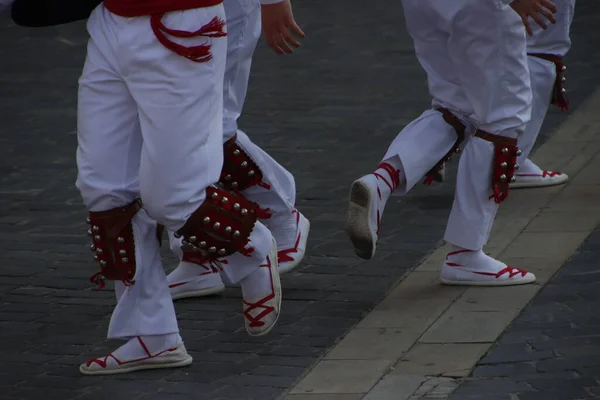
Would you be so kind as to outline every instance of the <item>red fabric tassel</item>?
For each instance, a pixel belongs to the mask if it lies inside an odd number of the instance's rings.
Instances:
[[[211,46],[207,44],[187,47],[174,42],[167,38],[165,34],[180,38],[203,37],[208,37],[212,38],[219,37],[223,37],[227,35],[223,30],[225,22],[216,16],[213,20],[196,31],[192,32],[170,29],[164,26],[162,22],[163,14],[151,15],[150,21],[152,29],[160,43],[165,47],[179,55],[198,63],[210,61],[213,55],[210,52]]]
[[[269,219],[271,218],[273,214],[269,212],[270,208],[264,208],[266,209],[258,208],[256,212],[257,218],[260,219]]]
[[[245,247],[239,251],[239,253],[245,256],[250,257],[254,251],[255,250],[254,247]]]
[[[101,272],[97,272],[97,273],[91,276],[89,280],[93,283],[97,285],[99,289],[104,289],[105,287],[105,278],[102,274]]]

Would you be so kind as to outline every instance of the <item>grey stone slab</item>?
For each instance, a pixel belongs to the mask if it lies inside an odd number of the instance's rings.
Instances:
[[[536,372],[535,366],[531,363],[501,363],[503,364],[481,365],[475,368],[472,372],[472,376],[477,378],[494,377],[506,377],[517,378],[526,374],[535,374]]]
[[[590,247],[593,242],[586,240],[576,254],[570,259],[522,312],[473,371],[472,376],[480,379],[462,384],[450,399],[465,399],[484,395],[492,390],[498,390],[519,400],[556,399],[585,399],[597,397],[600,372],[600,325],[597,318],[597,293],[592,290],[589,283],[575,283],[569,278],[574,270],[583,276],[589,271],[592,279],[598,266],[588,260],[600,258],[600,250],[594,250]],[[509,378],[511,383],[501,390],[498,379]],[[596,236],[600,230],[599,226],[592,235]],[[517,387],[513,383],[526,386]]]

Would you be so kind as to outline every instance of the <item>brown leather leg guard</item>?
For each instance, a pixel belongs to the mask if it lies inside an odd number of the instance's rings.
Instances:
[[[452,126],[455,130],[457,134],[457,139],[454,145],[446,155],[427,173],[423,184],[430,185],[435,179],[437,174],[451,158],[453,154],[461,152],[460,144],[463,142],[465,135],[465,127],[463,123],[447,109],[443,108],[436,108],[435,110],[442,113],[445,122]]]
[[[254,186],[259,186],[269,190],[271,186],[263,182],[263,174],[259,167],[252,159],[237,143],[237,134],[223,144],[224,156],[224,161],[220,177],[219,184],[224,188],[231,191],[242,191]],[[271,217],[268,209],[259,209],[255,210],[259,219],[267,219]]]
[[[557,106],[563,111],[568,111],[569,107],[569,101],[566,95],[567,90],[563,87],[566,80],[565,73],[567,69],[563,62],[562,57],[551,54],[539,53],[528,53],[529,56],[540,58],[555,64],[556,76],[551,100],[551,104]]]
[[[492,190],[493,194],[490,197],[498,204],[502,203],[508,196],[509,192],[509,183],[515,181],[514,174],[519,167],[517,163],[517,158],[521,153],[517,146],[517,139],[488,133],[488,132],[477,130],[474,135],[482,139],[493,143],[495,148],[494,153],[492,180]]]
[[[261,186],[269,190],[270,186],[262,182],[263,174],[256,163],[250,157],[237,143],[237,134],[223,144],[224,154],[224,162],[219,182],[225,189],[232,190],[242,191],[253,186]]]
[[[94,239],[91,247],[93,258],[100,264],[100,271],[90,278],[92,282],[97,284],[100,288],[104,287],[105,280],[120,280],[127,285],[131,285],[136,272],[135,249],[132,220],[135,215],[142,207],[141,199],[138,199],[126,206],[99,212],[90,212],[87,221],[91,226],[87,233]]]
[[[182,246],[185,258],[192,257],[187,252],[200,253],[202,260],[210,262],[229,255],[239,252],[245,255],[250,255],[254,249],[247,247],[250,235],[257,220],[257,214],[258,206],[245,198],[241,193],[229,191],[216,186],[209,186],[206,191],[206,199],[201,205],[190,217],[183,227],[175,233],[175,238],[183,237]],[[199,257],[194,257],[197,261]]]

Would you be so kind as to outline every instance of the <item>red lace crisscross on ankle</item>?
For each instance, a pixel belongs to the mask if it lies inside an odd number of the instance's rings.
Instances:
[[[271,300],[276,296],[272,293],[255,303],[251,303],[244,300],[243,303],[249,307],[243,312],[244,316],[249,322],[249,327],[260,327],[265,325],[265,322],[261,320],[263,318],[272,312],[275,311],[275,307],[265,305],[265,303]],[[260,309],[261,308],[263,309],[260,313],[255,316],[251,316],[250,312],[256,309]]]
[[[290,256],[290,254],[298,253],[298,248],[301,237],[301,232],[299,232],[294,247],[289,249],[285,249],[278,252],[278,260],[280,263],[285,262],[290,262],[295,260]]]
[[[275,298],[275,290],[273,286],[272,275],[271,278],[271,293],[263,298],[254,303],[247,302],[245,299],[243,302],[248,308],[243,312],[244,316],[249,323],[248,326],[251,327],[260,327],[265,325],[265,322],[261,320],[266,316],[275,311],[275,307],[266,305],[267,302]],[[269,268],[269,271],[271,275],[270,269],[271,267],[271,260],[267,257],[266,263],[259,266],[259,268]],[[263,309],[260,313],[255,316],[251,316],[250,312],[257,309]]]
[[[382,180],[389,188],[391,193],[396,189],[400,183],[400,170],[396,169],[389,163],[383,162],[378,166],[373,175]],[[379,234],[380,227],[381,215],[379,209],[377,211],[377,228],[376,233]],[[391,181],[390,183],[384,176],[376,171],[382,168],[388,175]],[[377,187],[377,193],[380,201],[382,197],[379,187]]]
[[[400,170],[394,168],[391,164],[383,162],[378,166],[376,170],[373,174],[378,178],[382,179],[390,189],[391,193],[399,186],[400,182]],[[387,172],[392,182],[390,182],[383,176],[377,172],[375,172],[379,169],[383,169]]]
[[[297,253],[298,249],[299,243],[301,239],[302,232],[298,232],[297,238],[293,248],[285,249],[278,252],[278,263],[287,262],[291,262],[295,260],[289,254]],[[296,226],[300,225],[299,224],[300,218],[300,214],[295,208],[291,213],[296,215]]]

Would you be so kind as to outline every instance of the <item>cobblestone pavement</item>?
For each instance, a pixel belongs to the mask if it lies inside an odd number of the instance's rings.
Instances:
[[[297,176],[298,206],[313,223],[307,258],[299,271],[283,277],[284,293],[283,314],[278,327],[265,338],[252,339],[243,332],[239,291],[233,289],[218,297],[177,302],[177,309],[183,336],[195,362],[191,367],[178,370],[150,371],[106,378],[80,378],[76,366],[90,357],[111,352],[118,344],[104,339],[114,300],[112,292],[95,290],[87,279],[95,270],[89,256],[84,210],[74,184],[77,79],[85,56],[86,34],[82,23],[45,29],[25,29],[14,26],[5,15],[0,17],[0,358],[0,399],[113,399],[275,399],[387,293],[388,289],[440,243],[453,191],[451,183],[415,190],[411,195],[388,205],[378,257],[367,265],[354,256],[343,231],[347,191],[352,180],[373,168],[397,131],[429,105],[424,76],[415,59],[398,1],[380,0],[364,7],[364,2],[341,0],[302,0],[295,7],[296,15],[308,36],[303,47],[294,57],[278,58],[261,45],[257,54],[243,128]],[[573,109],[595,89],[589,82],[600,82],[600,55],[596,39],[591,38],[600,17],[600,4],[582,1],[576,21],[570,71]],[[553,110],[544,130],[553,130],[564,117]],[[173,268],[173,258],[165,252],[168,268]]]
[[[472,379],[465,382],[451,395],[450,400],[573,400],[600,398],[600,318],[597,312],[600,302],[600,271],[598,261],[600,257],[600,226],[587,240],[505,332],[496,344],[478,364],[472,374]]]

